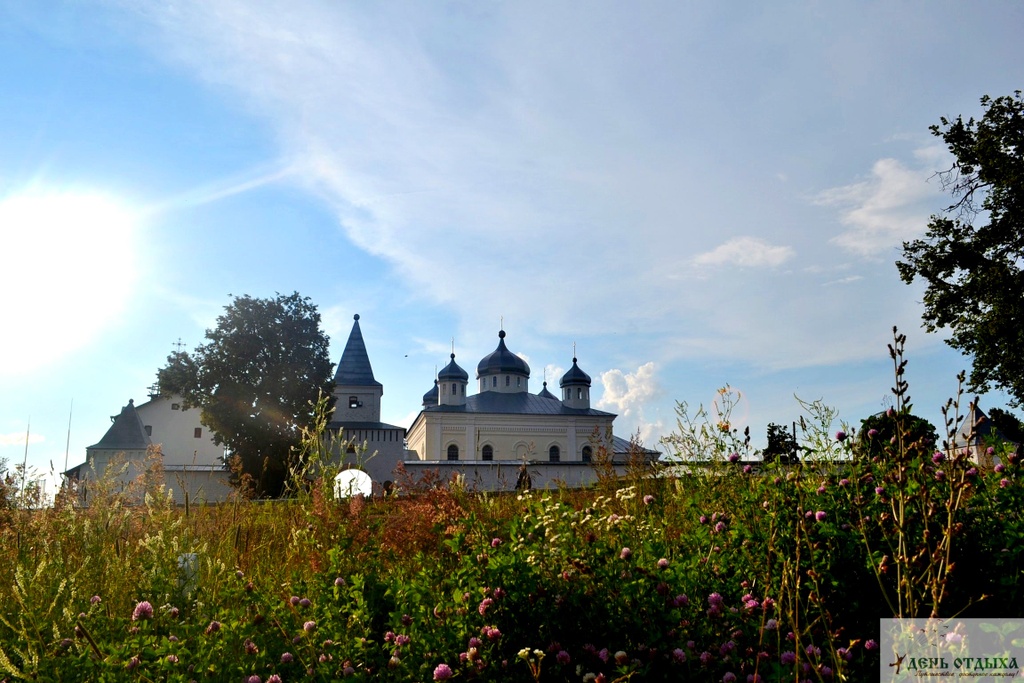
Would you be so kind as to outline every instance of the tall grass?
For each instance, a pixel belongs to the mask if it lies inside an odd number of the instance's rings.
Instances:
[[[750,465],[749,441],[728,426],[732,392],[726,389],[716,411],[680,409],[679,428],[670,441],[687,466],[661,470],[635,469],[625,478],[603,477],[592,489],[481,493],[434,480],[401,482],[402,496],[385,499],[335,499],[330,445],[320,438],[324,424],[308,433],[292,474],[289,499],[269,503],[238,498],[224,505],[174,505],[152,469],[135,490],[117,491],[110,482],[92,488],[89,507],[75,507],[67,497],[48,510],[7,509],[0,523],[0,674],[10,680],[444,680],[448,676],[493,681],[571,681],[656,680],[735,681],[869,680],[878,670],[878,620],[885,617],[1014,614],[1021,611],[1022,490],[1018,458],[1012,445],[993,444],[999,471],[979,469],[966,455],[897,437],[875,456],[852,436],[832,432],[836,414],[819,402],[804,404],[802,451],[813,455],[797,465]],[[892,351],[897,380],[892,419],[899,425],[911,408],[903,378],[902,339],[897,334]],[[950,428],[959,427],[954,400]]]

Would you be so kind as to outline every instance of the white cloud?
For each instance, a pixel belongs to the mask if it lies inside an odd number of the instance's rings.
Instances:
[[[662,435],[663,425],[660,421],[650,422],[645,418],[645,410],[654,405],[663,392],[655,373],[656,367],[655,362],[648,362],[638,367],[635,372],[624,372],[618,368],[601,373],[600,380],[605,390],[595,406],[617,414],[620,436],[628,436],[622,430],[623,426],[632,434],[639,432],[640,439],[646,444],[655,442]]]
[[[0,446],[20,446],[24,447],[26,443],[26,434],[23,432],[13,432],[15,433],[0,434]],[[28,444],[35,444],[44,442],[46,438],[42,435],[29,433]]]
[[[712,250],[698,255],[693,258],[693,263],[698,266],[734,266],[744,268],[771,267],[777,267],[789,260],[795,255],[795,251],[789,246],[774,246],[762,239],[748,236],[744,236],[731,239]]]
[[[814,201],[819,205],[838,209],[840,223],[848,229],[829,241],[861,257],[873,257],[898,246],[922,233],[934,208],[932,200],[937,193],[937,188],[927,182],[942,157],[932,146],[914,152],[919,166],[912,168],[897,159],[884,158],[875,162],[868,178],[852,184],[833,188],[818,194]]]

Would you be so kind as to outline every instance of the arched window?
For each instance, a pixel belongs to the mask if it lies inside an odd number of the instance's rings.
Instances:
[[[457,461],[459,458],[459,447],[455,444],[450,444],[447,449],[447,460],[452,461]]]
[[[492,379],[492,387],[495,388],[497,387],[497,376],[493,376]]]
[[[552,445],[549,449],[549,462],[560,462],[560,448],[556,445]]]
[[[487,461],[493,461],[493,447],[490,445],[485,445],[482,449],[482,460]]]
[[[592,462],[592,448],[589,446],[584,446],[582,450],[582,462],[588,463]]]
[[[582,388],[578,388],[577,391],[577,397],[578,399],[582,399],[583,397],[583,392]]]
[[[457,384],[456,383],[452,383],[452,394],[453,396],[458,394],[457,388]]]
[[[510,386],[510,376],[506,375],[506,379],[505,384],[506,387]]]

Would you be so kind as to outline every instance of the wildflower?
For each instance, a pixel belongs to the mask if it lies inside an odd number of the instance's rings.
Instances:
[[[771,618],[766,621],[765,626],[766,630],[777,630],[778,626],[777,619]]]
[[[412,624],[412,617],[407,614],[403,614],[400,620],[401,622],[404,626],[408,626]]]
[[[493,599],[488,597],[482,600],[478,607],[478,612],[481,616],[485,615],[489,607],[495,603]]]
[[[267,683],[282,683],[282,679],[281,678],[278,674],[273,674],[267,678]]]
[[[882,486],[876,486],[875,491],[876,495],[882,495],[884,492],[884,487]]]
[[[500,546],[502,542],[501,538],[496,537],[492,538],[491,545],[492,548],[496,548]]]
[[[483,642],[479,638],[474,636],[469,639],[468,646],[471,648],[479,648]]]
[[[95,605],[101,602],[101,597],[97,595],[95,595],[90,598],[90,604]]]
[[[1005,466],[1001,463],[999,463],[994,466],[994,471],[997,473],[1001,473],[1005,471]]]
[[[726,528],[724,522],[720,521],[715,524],[714,529],[716,533],[722,533]]]
[[[236,570],[236,578],[240,579],[244,578],[244,573],[240,570]]]
[[[294,595],[290,597],[289,601],[292,606],[298,606],[300,602],[300,598]]]
[[[204,632],[207,636],[220,630],[221,627],[221,623],[215,620],[209,623]]]
[[[616,663],[620,665],[625,665],[628,661],[628,656],[625,652],[620,650],[615,653],[614,658]]]
[[[685,663],[686,659],[686,655],[684,651],[680,648],[675,648],[672,652],[673,661],[677,663]]]
[[[821,484],[817,489],[817,494],[822,494],[826,492],[827,488],[825,484]]]
[[[521,659],[526,660],[529,658],[530,652],[529,648],[522,648],[516,655]]]
[[[598,656],[601,661],[605,663],[608,661],[610,654],[609,650],[607,648],[603,648],[598,652]]]
[[[873,428],[868,430],[867,435],[869,439],[871,439],[875,438],[878,434],[878,430]]]
[[[736,679],[736,675],[732,672],[726,672],[723,676],[722,683],[735,683]]]
[[[493,595],[496,600],[499,600],[504,597],[506,593],[502,587],[498,587],[493,590]]]
[[[823,665],[820,670],[822,677],[827,678],[832,678],[833,672],[831,668],[825,665]]]
[[[878,649],[878,643],[873,639],[869,639],[865,644],[865,650],[872,651]]]
[[[289,652],[284,652],[281,656],[280,661],[282,664],[286,664],[290,663],[294,660],[294,656]]]
[[[821,652],[820,648],[817,647],[811,644],[806,647],[806,654],[810,657],[819,657]]]
[[[632,554],[631,548],[625,547],[620,551],[620,559],[626,560],[630,558]]]
[[[734,463],[739,461],[740,459],[740,455],[735,452],[730,454],[728,458],[730,462]]]
[[[840,430],[838,431],[837,431],[835,436],[836,440],[840,442],[844,441],[847,437],[846,431]]]
[[[849,479],[845,478],[842,478],[838,483],[840,487],[845,487],[849,485],[850,483]]]
[[[701,663],[701,664],[706,666],[712,660],[712,656],[709,652],[705,651],[700,654],[699,658]]]
[[[1009,486],[1010,482],[1007,478],[1003,478],[999,480],[999,484],[1000,488],[1005,488]]]
[[[752,466],[748,464],[744,466],[742,470],[744,474],[750,474],[752,471]]]
[[[134,656],[125,664],[125,668],[130,671],[137,668],[142,664],[138,656]]]
[[[307,598],[302,598],[299,602],[299,606],[304,607],[302,608],[307,608],[311,606],[311,601]]]
[[[260,676],[254,674],[250,676],[246,679],[248,683],[262,683],[262,678],[261,680]]]
[[[486,636],[491,640],[498,640],[502,635],[499,629],[495,627],[489,628],[486,632]]]
[[[823,511],[820,510],[815,513],[815,519],[819,522],[824,521],[827,516],[827,512]]]
[[[153,607],[151,603],[147,601],[141,601],[135,606],[132,616],[132,621],[147,620],[153,618]]]
[[[176,607],[172,607],[169,611],[169,616],[173,619],[177,619],[180,613],[179,609]]]
[[[244,642],[244,648],[246,653],[251,655],[256,654],[260,651],[259,650],[256,644],[250,639],[246,639]]]
[[[643,497],[643,503],[648,506],[654,503],[655,499],[656,498],[652,495],[648,494]]]
[[[944,471],[940,470],[939,470],[934,473],[934,479],[937,481],[944,481],[945,477],[946,476]]]
[[[335,586],[338,587],[344,586],[346,582],[341,576],[335,578],[334,583]]]
[[[385,643],[389,643],[394,641],[395,637],[396,634],[392,631],[387,631],[384,636]]]
[[[564,665],[568,665],[571,660],[570,656],[568,652],[564,650],[560,650],[556,656],[556,660],[559,664]]]
[[[970,477],[974,477],[978,475],[978,471],[976,467],[972,467],[967,470],[966,475],[966,476]]]
[[[657,565],[659,569],[663,570],[667,569],[669,565],[669,561],[665,558],[658,559]]]
[[[700,524],[706,524],[708,523],[708,519],[705,515],[701,515],[699,519]]]
[[[405,645],[409,643],[411,639],[408,635],[404,634],[398,634],[395,639],[396,644],[400,647]]]
[[[791,651],[786,651],[781,654],[780,659],[781,664],[786,665],[793,665],[796,661],[796,657],[795,652]]]
[[[761,674],[754,673],[748,674],[747,679],[747,683],[763,683],[764,679],[759,675]]]
[[[673,606],[678,607],[688,605],[689,601],[687,596],[685,594],[677,595],[673,601]]]
[[[303,626],[303,630],[308,633],[313,632],[316,628],[316,622],[311,620],[305,622]]]

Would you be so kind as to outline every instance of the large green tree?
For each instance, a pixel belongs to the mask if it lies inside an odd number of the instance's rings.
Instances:
[[[956,200],[940,215],[932,216],[925,238],[903,243],[902,260],[896,263],[901,277],[908,284],[921,277],[927,286],[924,296],[924,326],[930,331],[946,327],[950,332],[949,344],[973,358],[970,383],[972,391],[984,391],[994,387],[1006,390],[1018,406],[1024,399],[1024,103],[1018,90],[1014,95],[980,100],[985,113],[979,120],[941,119],[941,124],[930,127],[933,134],[943,139],[955,159],[949,170],[939,174],[944,188]]]
[[[241,467],[241,474],[250,476],[259,495],[278,495],[282,489],[301,428],[313,425],[313,407],[321,392],[331,394],[332,380],[328,336],[320,329],[320,314],[310,300],[295,293],[268,299],[237,296],[217,320],[216,328],[205,331],[207,342],[197,347],[193,353],[173,352],[158,374],[161,391],[181,395],[187,407],[201,407],[201,422],[212,431],[216,443],[223,445]]]

